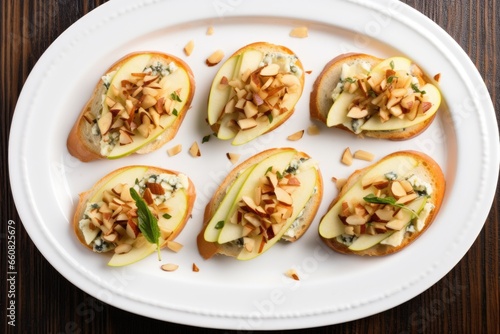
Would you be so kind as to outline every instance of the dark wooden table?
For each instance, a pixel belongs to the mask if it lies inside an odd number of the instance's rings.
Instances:
[[[191,330],[198,332],[214,333],[218,330],[196,328],[153,320],[106,305],[83,292],[65,279],[43,258],[24,230],[17,212],[10,192],[7,154],[9,129],[18,96],[29,73],[46,48],[72,23],[105,1],[101,0],[51,0],[43,1],[15,0],[1,0],[0,98],[1,110],[1,160],[0,181],[3,186],[1,192],[1,246],[2,298],[0,302],[4,333],[80,333],[177,332]],[[300,331],[315,333],[499,333],[499,207],[497,186],[496,196],[483,230],[466,255],[443,279],[423,293],[401,305],[381,313],[360,320],[332,326]],[[491,94],[498,120],[500,112],[500,50],[500,5],[495,0],[433,1],[404,0],[404,2],[425,14],[447,31],[466,51],[482,75]],[[5,273],[7,266],[7,242],[6,226],[10,220],[16,223],[17,263],[16,302],[16,328],[9,326],[6,318],[7,287]]]

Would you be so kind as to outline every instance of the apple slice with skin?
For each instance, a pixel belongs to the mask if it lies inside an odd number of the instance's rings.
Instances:
[[[385,175],[386,173],[393,172],[398,176],[407,175],[418,165],[418,161],[415,158],[407,156],[397,156],[382,161],[376,164],[347,191],[326,214],[320,221],[319,232],[323,238],[330,239],[334,238],[344,233],[344,229],[345,227],[338,217],[342,209],[342,203],[346,201],[349,203],[353,200],[358,200],[368,195],[373,192],[370,188],[363,189],[362,185],[363,179],[369,179]]]
[[[437,111],[440,105],[441,101],[441,95],[438,89],[433,85],[429,83],[420,88],[421,91],[425,91],[428,98],[428,102],[432,103],[432,107],[423,114],[418,116],[413,120],[411,121],[407,119],[401,119],[396,117],[392,117],[387,121],[382,123],[380,120],[380,117],[372,117],[365,122],[360,128],[367,131],[386,131],[404,129],[422,122],[432,117]]]
[[[218,239],[221,229],[222,228],[216,228],[218,222],[225,221],[228,211],[233,204],[238,193],[244,183],[252,171],[256,166],[251,166],[244,171],[235,181],[227,192],[224,198],[221,202],[214,215],[211,220],[210,220],[204,233],[204,237],[207,242],[216,242]]]
[[[241,55],[229,58],[225,63],[224,63],[215,76],[213,81],[209,95],[208,104],[208,123],[211,125],[215,124],[218,120],[229,98],[231,90],[230,86],[221,87],[221,82],[224,77],[230,80],[234,77],[235,73],[239,71],[239,67],[241,63]]]
[[[243,260],[250,260],[263,253],[273,246],[283,235],[296,219],[299,214],[303,209],[313,194],[316,185],[316,181],[319,177],[317,169],[313,167],[302,171],[295,176],[300,181],[300,188],[293,192],[291,195],[293,203],[293,212],[292,214],[278,234],[277,234],[265,244],[260,253],[259,252],[259,247],[254,247],[252,252],[248,252],[244,247],[236,259]],[[260,240],[255,239],[255,245],[260,245]]]
[[[241,187],[229,209],[225,218],[224,226],[221,231],[218,238],[218,243],[222,244],[228,242],[235,240],[241,237],[241,234],[236,233],[235,229],[228,228],[227,226],[232,224],[229,221],[236,210],[238,202],[245,196],[253,197],[256,185],[261,177],[265,175],[266,171],[271,167],[282,172],[287,167],[297,152],[291,148],[272,155],[256,165]]]
[[[395,234],[402,231],[389,231],[382,234],[377,234],[373,235],[365,234],[362,235],[351,244],[348,248],[353,251],[362,251],[372,247]],[[414,210],[418,214],[422,211],[427,201],[427,197],[423,196],[411,202],[407,207],[412,210]],[[401,219],[408,221],[402,229],[403,232],[411,222],[412,216],[411,212],[404,210],[403,212],[405,217]]]
[[[160,126],[156,127],[150,135],[146,138],[142,137],[135,129],[134,134],[135,134],[133,143],[122,145],[117,144],[106,158],[113,159],[121,158],[128,155],[147,145],[155,140],[176,120],[178,116],[163,114],[160,118]],[[179,97],[182,102],[176,102],[176,110],[182,110],[188,99],[191,90],[189,76],[187,72],[182,67],[178,67],[174,72],[168,75],[166,80],[162,80],[164,84],[162,88],[163,94],[169,98],[171,92],[180,90]],[[139,71],[142,72],[143,68]]]
[[[115,252],[108,263],[109,266],[116,267],[125,266],[139,261],[143,259],[156,252],[157,244],[152,244],[147,241],[143,235],[139,235],[136,240],[132,244],[132,248],[129,252],[121,254],[116,253]],[[165,241],[160,237],[160,245]]]
[[[159,227],[164,229],[168,231],[176,231],[177,227],[185,220],[187,213],[188,204],[188,200],[186,192],[184,189],[179,189],[174,192],[170,198],[166,200],[165,204],[168,208],[168,212],[169,218],[162,216],[158,217],[158,223]]]
[[[142,179],[149,167],[143,166],[134,166],[136,167],[126,169],[120,173],[116,174],[114,177],[109,180],[98,190],[94,194],[89,200],[90,203],[96,203],[102,201],[103,193],[106,190],[112,189],[115,186],[119,184],[126,184],[133,187],[133,183],[131,186],[129,183],[134,181],[137,179]]]
[[[342,92],[335,101],[327,115],[327,119],[326,126],[330,127],[342,124],[350,129],[350,124],[352,120],[351,118],[347,117],[347,112],[348,108],[351,103],[357,96],[356,94],[352,94],[348,92]]]

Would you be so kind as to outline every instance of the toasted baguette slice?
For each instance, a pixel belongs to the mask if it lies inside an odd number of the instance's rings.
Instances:
[[[315,217],[322,198],[323,190],[322,178],[316,162],[307,155],[292,148],[277,148],[267,150],[251,157],[233,169],[221,184],[206,207],[202,229],[197,238],[198,249],[203,258],[207,259],[217,254],[222,254],[242,260],[252,259],[266,251],[276,242],[281,239],[291,242],[298,240],[306,231]]]
[[[395,253],[405,248],[429,228],[440,209],[445,192],[445,179],[442,171],[438,164],[430,157],[422,153],[414,151],[399,151],[385,157],[375,164],[354,172],[348,179],[322,219],[319,226],[319,234],[323,241],[335,251],[347,254],[374,256],[380,256]],[[382,204],[392,200],[404,202],[402,205]]]
[[[84,106],[67,139],[67,148],[72,155],[84,162],[105,158],[116,159],[133,153],[146,154],[159,148],[175,136],[190,106],[195,90],[194,76],[189,66],[182,60],[174,56],[158,52],[136,52],[125,56],[112,65],[97,84],[90,98]]]
[[[221,66],[213,80],[208,101],[208,123],[220,139],[227,140],[231,139],[233,145],[241,145],[265,133],[272,131],[285,122],[293,113],[297,102],[302,94],[304,83],[304,70],[301,62],[291,50],[283,46],[262,42],[257,42],[242,47],[229,57]]]
[[[155,167],[138,165],[134,166],[123,167],[110,173],[99,180],[91,189],[80,194],[72,222],[74,231],[79,241],[88,248],[96,252],[108,252],[115,253],[109,264],[113,266],[125,265],[139,260],[155,251],[156,245],[148,242],[139,227],[138,214],[141,214],[130,191],[132,187],[148,206],[149,210],[156,219],[160,230],[160,236],[159,240],[161,248],[167,246],[170,241],[174,240],[184,227],[190,216],[196,196],[194,184],[187,176],[178,172]]]
[[[409,139],[423,132],[434,120],[441,98],[438,90],[423,73],[417,65],[404,57],[395,57],[383,59],[371,55],[355,53],[348,53],[337,56],[328,62],[313,84],[313,89],[310,95],[310,117],[319,120],[331,127],[335,127],[362,136],[393,140],[404,140]],[[403,99],[409,95],[413,95],[420,105],[420,110],[417,104],[408,99]],[[395,89],[405,88],[407,92],[402,93]],[[391,100],[393,91],[395,95],[404,94]],[[350,113],[353,108],[359,108],[359,113],[354,111]],[[415,88],[424,94],[417,93]],[[334,102],[338,104],[334,109]]]

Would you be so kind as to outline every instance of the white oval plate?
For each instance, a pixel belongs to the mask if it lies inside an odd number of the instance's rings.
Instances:
[[[353,320],[386,310],[410,299],[431,286],[447,273],[464,255],[480,232],[491,205],[499,169],[498,131],[491,101],[482,79],[467,56],[451,38],[429,19],[398,1],[373,2],[363,1],[269,1],[262,0],[168,1],[115,0],[101,6],[74,24],[55,41],[39,60],[25,84],[14,115],[9,146],[9,163],[13,195],[24,225],[33,241],[48,261],[73,284],[106,303],[148,317],[197,326],[239,329],[292,329],[333,324]],[[203,209],[218,184],[232,167],[225,156],[226,152],[242,153],[242,160],[266,148],[292,146],[305,151],[319,161],[325,183],[324,201],[309,231],[295,244],[279,244],[255,260],[242,262],[223,256],[204,262],[197,252],[195,238],[201,227]],[[377,159],[396,150],[413,149],[428,153],[440,164],[446,175],[447,191],[443,206],[435,222],[423,236],[402,252],[383,258],[364,258],[336,254],[323,245],[317,234],[318,221],[337,192],[330,177],[342,178],[369,163],[357,160],[350,168],[339,163],[340,155],[347,145],[353,150],[362,149],[375,153]],[[196,77],[197,89],[192,106],[176,138],[154,153],[112,161],[80,162],[69,155],[65,146],[68,132],[97,81],[110,64],[125,54],[140,50],[159,50],[182,57],[192,68]],[[360,138],[319,125],[322,133],[294,142],[286,141],[287,136],[310,125],[308,102],[313,81],[327,61],[339,54],[347,51],[359,51],[379,56],[408,55],[430,75],[441,73],[440,84],[445,101],[435,122],[419,137],[401,143]],[[163,273],[155,256],[124,268],[106,267],[107,258],[88,251],[77,242],[69,223],[80,192],[89,189],[99,178],[119,167],[133,164],[150,164],[182,171],[194,179],[198,196],[192,218],[177,240],[185,246],[179,254],[163,252],[164,261],[181,265],[177,272]],[[220,47],[228,55],[243,45],[260,40],[286,45],[297,54],[308,71],[304,93],[292,118],[277,130],[241,147],[234,147],[213,137],[201,147],[201,158],[192,158],[187,151],[191,144],[211,132],[205,122],[206,102],[211,79],[219,66],[210,69],[204,63],[205,58]],[[288,36],[291,29],[301,25],[309,26],[309,38],[299,39]],[[191,38],[195,41],[194,53],[187,58],[181,50]],[[183,153],[168,158],[166,148],[183,144]],[[283,273],[295,267],[301,281],[290,280]],[[201,269],[197,274],[190,269],[194,262]],[[214,26],[214,35],[205,34],[209,26]]]

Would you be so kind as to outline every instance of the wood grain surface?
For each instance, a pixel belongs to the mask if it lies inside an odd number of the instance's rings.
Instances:
[[[201,333],[232,333],[232,331],[222,331],[192,327],[149,319],[107,305],[85,293],[70,283],[47,262],[34,245],[23,227],[12,198],[9,181],[8,162],[8,146],[9,130],[16,103],[25,81],[36,62],[46,49],[64,30],[81,17],[104,2],[103,0],[2,0],[0,9],[1,49],[0,53],[1,157],[0,181],[2,185],[0,196],[1,206],[0,263],[2,275],[2,284],[0,304],[4,333],[101,333],[166,332],[175,333],[189,330]],[[499,333],[499,208],[497,184],[496,196],[484,227],[476,241],[460,262],[439,282],[418,296],[390,310],[359,320],[331,326],[290,332],[305,333]],[[492,97],[498,120],[500,109],[500,73],[498,69],[500,58],[500,5],[494,0],[437,1],[409,0],[403,2],[413,7],[437,23],[456,40],[470,57],[484,79]],[[16,228],[17,275],[16,288],[16,327],[9,326],[7,317],[8,287],[6,274],[7,262],[7,224],[14,221]]]

